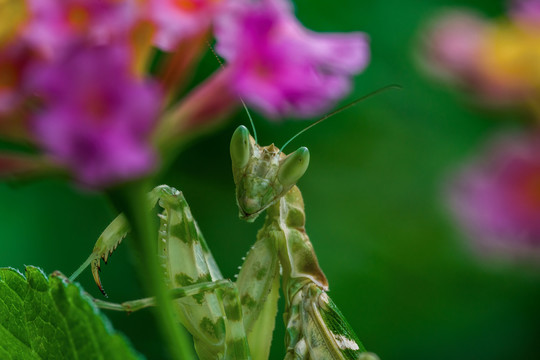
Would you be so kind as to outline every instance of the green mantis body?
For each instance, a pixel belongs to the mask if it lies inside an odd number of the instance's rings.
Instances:
[[[334,360],[377,359],[375,355],[367,353],[348,323],[327,294],[328,282],[320,267],[312,245],[305,231],[305,217],[303,199],[296,183],[306,170],[309,162],[309,151],[304,147],[287,156],[273,145],[262,147],[257,144],[245,127],[241,126],[235,132],[231,141],[231,155],[240,217],[250,223],[266,209],[266,221],[257,236],[257,240],[248,253],[235,282],[224,280],[196,223],[182,194],[169,186],[158,186],[149,195],[149,206],[153,207],[157,201],[161,208],[158,247],[165,279],[177,304],[179,320],[193,336],[197,353],[201,359],[268,359],[279,294],[280,274],[285,301],[286,347],[285,360],[329,359]],[[102,289],[98,274],[100,259],[106,260],[130,229],[121,214],[103,233],[97,243],[91,256],[81,268],[90,263],[97,284]],[[132,311],[154,304],[151,298],[118,304],[96,301],[101,307],[117,310]]]
[[[303,147],[286,157],[275,145],[260,147],[249,134],[246,128],[241,127],[236,130],[231,142],[231,154],[239,208],[241,218],[251,221],[266,209],[267,213],[265,224],[258,234],[257,244],[266,243],[268,248],[276,248],[282,271],[282,284],[285,301],[286,344],[287,348],[285,359],[342,359],[347,360],[374,357],[367,353],[355,334],[341,313],[325,292],[328,290],[328,281],[320,268],[312,245],[305,231],[305,216],[303,199],[296,183],[306,170],[309,162],[309,151]]]

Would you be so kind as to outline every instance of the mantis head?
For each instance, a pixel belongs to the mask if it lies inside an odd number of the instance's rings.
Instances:
[[[240,218],[250,222],[254,221],[260,213],[273,204],[290,190],[303,175],[307,169],[309,162],[309,151],[305,146],[288,155],[283,154],[274,144],[264,147],[258,145],[245,126],[239,126],[234,133],[231,140],[230,149],[234,179],[236,186],[236,196]]]

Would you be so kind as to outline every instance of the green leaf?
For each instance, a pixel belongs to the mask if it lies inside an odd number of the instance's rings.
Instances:
[[[12,360],[51,359],[137,359],[141,358],[131,347],[124,337],[115,331],[93,303],[90,297],[76,284],[72,283],[62,274],[55,272],[48,278],[38,267],[26,266],[26,278],[18,270],[11,268],[0,268],[0,359]]]

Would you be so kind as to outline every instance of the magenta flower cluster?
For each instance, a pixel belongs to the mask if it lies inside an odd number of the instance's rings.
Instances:
[[[449,197],[453,212],[479,251],[493,255],[506,257],[510,255],[519,258],[540,258],[540,137],[536,134],[527,135],[510,133],[499,137],[491,141],[477,158],[464,166],[449,188]]]
[[[216,24],[217,49],[231,65],[234,90],[244,99],[269,115],[275,117],[287,115],[300,116],[312,116],[326,110],[333,100],[339,99],[350,90],[350,76],[363,70],[369,61],[369,51],[367,37],[361,33],[339,34],[318,34],[305,29],[292,14],[292,4],[285,0],[262,0],[247,7],[240,3],[230,2],[228,11],[219,18]]]
[[[111,180],[126,179],[144,174],[156,163],[154,152],[148,144],[148,135],[155,124],[160,107],[161,95],[157,84],[139,81],[129,74],[129,59],[127,50],[119,46],[83,46],[70,49],[71,53],[52,63],[41,65],[34,70],[35,74],[30,73],[31,82],[30,86],[47,104],[46,110],[37,112],[32,121],[31,131],[39,136],[36,141],[52,156],[59,162],[72,170],[78,179],[90,186],[107,185]]]
[[[43,157],[57,168],[62,168],[80,183],[93,188],[105,187],[148,174],[159,166],[161,143],[179,141],[185,132],[208,126],[210,114],[214,120],[224,118],[242,100],[273,118],[288,116],[308,117],[327,109],[350,90],[352,76],[362,71],[370,60],[367,36],[362,33],[334,34],[318,34],[305,29],[294,16],[290,0],[149,0],[145,1],[89,0],[21,0],[18,14],[0,14],[0,22],[8,23],[7,34],[0,34],[0,135],[27,142],[34,146],[42,164]],[[176,83],[182,83],[214,34],[217,43],[216,49],[226,60],[225,68],[198,86],[196,92],[173,104]],[[161,68],[151,76],[145,71],[155,55],[155,48],[162,50]],[[8,154],[11,165],[14,154]]]

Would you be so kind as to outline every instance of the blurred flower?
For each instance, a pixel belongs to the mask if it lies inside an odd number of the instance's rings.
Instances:
[[[540,256],[540,134],[507,134],[489,143],[480,156],[465,166],[451,184],[449,193],[449,201],[454,215],[466,231],[476,247],[483,252],[505,256],[536,257]]]
[[[526,23],[530,25],[540,27],[540,0],[515,0],[510,2],[510,13],[512,17],[518,21]]]
[[[237,94],[247,102],[257,107],[272,117],[288,115],[307,117],[320,113],[349,91],[351,84],[350,77],[364,69],[369,60],[369,49],[367,37],[362,33],[336,34],[318,34],[305,29],[293,15],[291,4],[285,0],[262,0],[260,1],[240,1],[230,2],[228,8],[221,12],[216,22],[215,31],[217,42],[217,51],[227,60],[231,73],[232,85]]]
[[[35,147],[40,161],[45,153],[48,163],[70,173],[81,183],[91,187],[105,187],[146,174],[154,168],[157,157],[150,142],[165,156],[179,148],[179,144],[218,125],[238,107],[240,97],[272,116],[294,115],[311,116],[321,112],[349,91],[352,75],[363,70],[369,61],[368,41],[364,33],[336,34],[318,34],[305,29],[294,16],[290,0],[124,0],[66,0],[62,1],[26,0],[20,3],[6,0],[17,16],[13,21],[2,13],[0,27],[0,135]],[[177,96],[180,84],[185,84],[206,46],[215,19],[218,48],[229,62],[179,100]],[[173,51],[157,61],[153,73],[156,83],[151,84],[143,80],[153,53],[151,45],[156,43],[164,49]],[[0,177],[5,177],[15,166],[7,166]]]
[[[134,24],[137,13],[136,1],[132,0],[121,1],[115,0],[65,0],[61,1],[39,0],[27,0],[30,8],[30,20],[24,32],[24,38],[49,56],[56,55],[74,41],[79,41],[81,37],[90,39],[97,44],[102,44],[110,41],[120,36],[125,36]]]
[[[493,83],[502,84],[508,89],[514,89],[515,93],[521,92],[524,96],[532,96],[535,89],[540,89],[540,28],[523,27],[518,24],[502,22],[491,28],[481,49],[479,56],[479,65],[483,71],[483,76],[491,80]]]
[[[202,31],[210,27],[213,19],[227,0],[149,0],[148,4],[149,12],[149,16],[156,25],[157,31],[155,39],[155,45],[164,50],[173,50],[179,43],[183,39],[193,36]]]
[[[145,174],[155,167],[156,158],[148,139],[158,115],[161,100],[156,87],[150,84],[139,81],[132,76],[129,70],[129,52],[122,46],[79,46],[74,48],[61,59],[47,66],[39,66],[28,76],[31,80],[28,86],[35,90],[44,100],[45,107],[34,116],[33,123],[33,134],[45,151],[59,163],[69,168],[80,182],[92,187],[99,187]]]
[[[454,83],[460,83],[473,76],[477,71],[477,60],[481,45],[484,40],[489,23],[477,13],[464,9],[447,10],[432,18],[429,23],[422,32],[422,55],[420,59],[432,74],[446,81]]]
[[[527,104],[540,86],[540,27],[536,28],[525,26],[519,23],[506,20],[490,21],[471,11],[464,9],[444,11],[438,16],[434,17],[422,31],[419,58],[421,65],[433,76],[447,83],[460,87],[473,93],[477,99],[490,106],[502,106]]]
[[[29,19],[29,15],[27,1],[21,0],[4,0],[1,4],[2,11],[0,13],[0,128],[4,128],[5,123],[4,118],[13,111],[20,104],[24,97],[21,87],[22,74],[29,63],[35,56],[32,50],[22,41],[20,41],[20,35]]]
[[[162,146],[174,148],[179,141],[182,142],[187,137],[191,137],[198,133],[203,132],[221,123],[223,119],[231,115],[237,108],[239,104],[238,99],[231,90],[230,85],[230,73],[226,70],[221,69],[215,73],[195,88],[178,103],[163,115],[161,120],[154,134],[154,140]]]
[[[27,1],[23,0],[3,0],[0,4],[2,10],[0,13],[0,48],[12,40],[18,34],[26,23],[29,17],[27,5]]]

